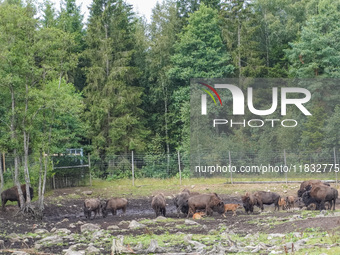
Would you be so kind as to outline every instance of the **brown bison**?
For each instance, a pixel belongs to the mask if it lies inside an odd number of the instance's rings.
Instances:
[[[240,207],[242,206],[239,204],[224,204],[224,211],[225,211],[223,215],[225,217],[226,217],[226,213],[229,211],[232,211],[233,212],[232,216],[235,216],[236,214],[236,210]]]
[[[187,189],[184,189],[183,191],[174,197],[173,201],[175,206],[176,206],[177,212],[177,217],[179,217],[180,213],[181,212],[186,215],[187,215],[189,209],[188,202],[189,197],[197,195],[199,195],[199,193],[197,192],[191,192]]]
[[[325,209],[325,202],[329,202],[331,206],[331,209],[333,206],[333,210],[335,210],[335,206],[336,200],[338,197],[338,193],[337,189],[324,185],[314,185],[313,186],[309,185],[305,188],[307,191],[303,193],[304,203],[305,201],[306,207],[307,206],[311,203],[316,203],[317,207],[321,210]]]
[[[261,191],[255,192],[254,195],[256,198],[260,208],[262,212],[264,209],[263,205],[265,204],[266,205],[274,204],[275,205],[275,209],[274,210],[278,209],[279,211],[279,207],[278,202],[280,198],[280,195],[276,193],[272,192]]]
[[[125,214],[128,202],[127,199],[123,198],[110,198],[102,207],[102,212],[103,218],[107,217],[107,216],[110,210],[113,216],[117,214],[117,210],[122,210],[123,214]]]
[[[286,200],[286,199],[282,197],[280,197],[278,203],[279,209],[281,206],[282,210],[283,210],[287,208],[286,205],[287,207]]]
[[[254,205],[260,207],[260,203],[258,201],[257,197],[254,196],[254,195],[247,192],[246,192],[244,196],[241,196],[241,201],[242,199],[243,206],[247,214],[250,212],[253,213]]]
[[[19,208],[20,206],[20,200],[19,198],[17,186],[14,186],[6,190],[4,190],[1,194],[2,206],[2,210],[5,211],[5,205],[7,202],[8,201],[17,201]],[[26,194],[26,184],[22,184],[24,185],[21,185],[21,188],[25,202],[26,202],[27,197]],[[29,187],[31,200],[33,197],[33,188],[31,187]]]
[[[284,199],[286,200],[286,205],[288,210],[293,209],[295,206],[295,197],[293,196],[288,196]]]
[[[327,183],[325,183],[320,180],[306,180],[308,181],[303,181],[301,184],[299,189],[297,193],[298,195],[298,197],[302,197],[302,194],[306,191],[305,188],[309,185],[313,186],[314,185],[323,184],[327,186],[329,186],[329,184]]]
[[[155,212],[157,218],[159,215],[163,215],[165,218],[166,212],[166,203],[164,195],[161,193],[153,197],[151,204],[151,205]]]
[[[100,213],[101,211],[101,203],[100,199],[96,198],[91,198],[89,199],[85,199],[84,204],[84,213],[85,217],[91,219],[92,210],[94,213],[94,215],[93,220],[96,216],[96,215]]]
[[[213,210],[221,214],[225,213],[224,212],[224,204],[222,200],[220,199],[216,193],[212,193],[214,194],[202,194],[190,197],[189,197],[188,201],[189,211],[188,209],[187,219],[190,215],[195,213],[197,209],[201,209],[201,210],[205,209],[205,214],[209,216],[213,214]]]

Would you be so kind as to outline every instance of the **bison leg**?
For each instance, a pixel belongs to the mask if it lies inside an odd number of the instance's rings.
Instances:
[[[7,202],[7,200],[5,199],[3,200],[2,201],[2,210],[5,211],[6,210],[5,205]]]
[[[192,207],[189,206],[188,215],[187,213],[187,217],[188,219],[191,213],[194,214],[195,212],[195,207],[193,210]]]

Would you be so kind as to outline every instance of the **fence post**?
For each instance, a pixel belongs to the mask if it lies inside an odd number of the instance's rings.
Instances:
[[[335,170],[336,162],[337,162],[336,157],[336,149],[334,146],[334,168]],[[338,186],[338,178],[337,171],[335,171],[336,181],[336,189]]]
[[[231,167],[231,154],[229,150],[229,167],[231,182],[232,185],[233,183],[233,179]]]
[[[179,173],[180,181],[180,185],[182,185],[181,171],[180,158],[180,154],[178,150],[178,161]]]
[[[88,165],[89,169],[90,181],[90,186],[92,186],[92,178],[91,167],[90,154],[88,154]]]
[[[284,148],[284,167],[285,165],[284,169],[285,169],[287,164],[286,163],[286,153]],[[285,173],[286,184],[288,184],[287,177],[287,170]]]
[[[132,150],[132,185],[135,186],[134,183],[134,154]]]

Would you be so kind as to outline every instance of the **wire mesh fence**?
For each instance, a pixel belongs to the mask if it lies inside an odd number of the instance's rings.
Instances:
[[[304,151],[296,152],[285,151],[249,152],[223,151],[216,153],[203,152],[187,154],[183,153],[159,154],[136,154],[130,153],[106,156],[105,158],[97,158],[93,156],[68,155],[56,156],[51,157],[52,162],[48,176],[48,182],[49,188],[58,188],[89,185],[92,178],[112,179],[131,178],[179,178],[209,178],[216,177],[225,178],[226,182],[255,181],[268,180],[289,182],[298,179],[319,179],[336,181],[338,177],[340,152],[335,149],[329,149],[316,152],[308,152]],[[4,172],[5,182],[13,180],[14,166],[14,160],[11,154],[2,155],[2,161]],[[37,182],[39,174],[39,159],[30,156],[29,163],[32,182]],[[20,167],[23,168],[23,158],[21,158]],[[22,173],[20,179],[25,180]]]

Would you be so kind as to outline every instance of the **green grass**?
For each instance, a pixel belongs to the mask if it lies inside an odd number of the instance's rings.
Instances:
[[[168,196],[179,192],[185,188],[195,191],[204,193],[215,192],[219,194],[228,194],[237,196],[242,195],[246,192],[253,192],[259,190],[270,190],[276,192],[282,193],[286,191],[291,194],[295,195],[299,185],[298,183],[287,184],[269,184],[231,184],[226,182],[231,180],[224,178],[200,178],[182,179],[182,185],[179,184],[179,180],[176,178],[163,179],[149,178],[144,179],[136,179],[133,187],[131,179],[122,179],[109,181],[96,179],[91,183],[93,183],[92,187],[86,187],[86,189],[90,189],[94,191],[93,195],[94,197],[101,196],[106,197],[107,195],[112,196],[111,194],[115,194],[115,196],[136,197],[140,197],[154,195],[161,192]],[[272,179],[262,177],[254,178],[254,181],[271,181]],[[248,178],[238,179],[236,181],[252,181]]]

